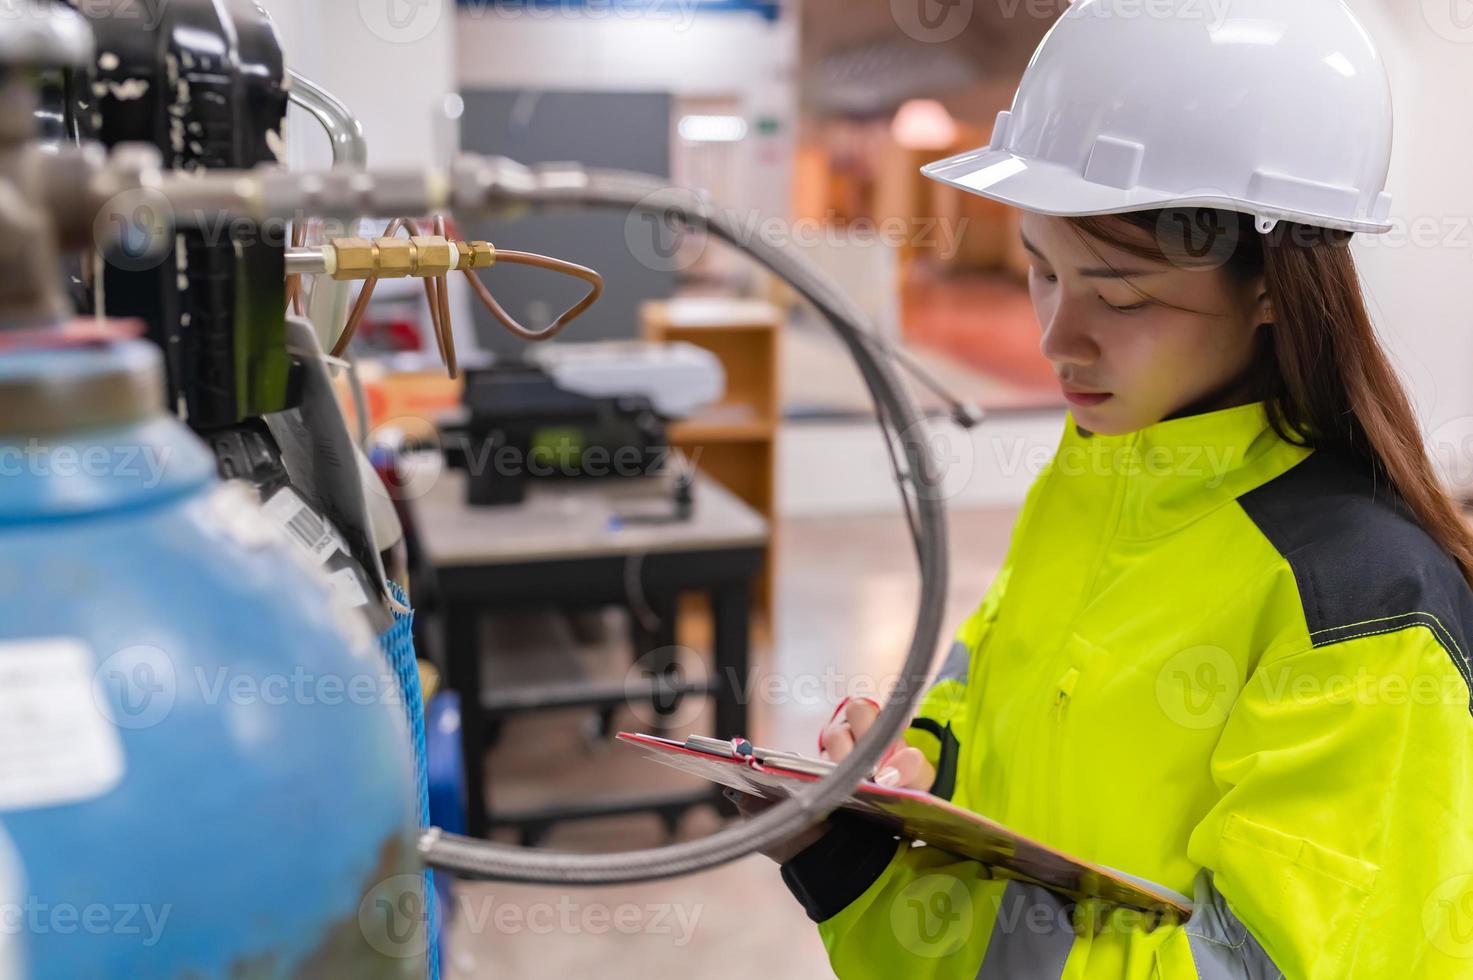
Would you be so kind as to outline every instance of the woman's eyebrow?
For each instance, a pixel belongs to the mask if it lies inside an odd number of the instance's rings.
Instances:
[[[1162,273],[1170,270],[1158,269],[1118,269],[1107,266],[1082,268],[1076,271],[1081,277],[1090,278],[1131,278]],[[1020,239],[1024,248],[1035,256],[1044,261],[1048,261],[1031,241],[1020,230]]]

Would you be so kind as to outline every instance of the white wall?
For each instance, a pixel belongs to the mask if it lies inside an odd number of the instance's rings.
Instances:
[[[1366,27],[1383,55],[1393,87],[1395,134],[1389,186],[1395,229],[1384,236],[1357,235],[1354,246],[1377,327],[1408,387],[1436,458],[1456,491],[1473,495],[1473,370],[1473,168],[1473,118],[1468,111],[1468,94],[1473,91],[1473,20],[1460,27],[1455,17],[1458,0],[1350,0],[1349,4]]]
[[[363,122],[371,166],[445,166],[458,143],[458,124],[446,117],[446,96],[457,90],[454,60],[455,13],[452,0],[258,0],[271,16],[280,31],[288,65],[341,98]],[[288,138],[293,166],[324,165],[329,161],[327,142],[316,122],[294,107],[289,115]]]
[[[584,10],[510,10],[474,3],[459,12],[454,38],[459,81],[461,88],[518,87],[560,90],[666,91],[679,97],[735,97],[749,122],[766,115],[779,120],[778,132],[771,136],[749,135],[742,145],[744,183],[738,199],[720,204],[756,210],[761,215],[787,216],[791,210],[791,184],[796,131],[797,29],[793,12],[771,23],[754,14],[729,12],[694,13],[690,4],[669,1],[637,16],[612,12],[608,4]]]

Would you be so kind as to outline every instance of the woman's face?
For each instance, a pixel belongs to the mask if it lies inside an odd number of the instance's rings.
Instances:
[[[1247,284],[1236,283],[1223,268],[1187,268],[1167,260],[1150,261],[1091,238],[1089,246],[1067,219],[1026,212],[1022,219],[1022,238],[1030,260],[1028,289],[1042,329],[1040,349],[1054,367],[1076,422],[1084,429],[1103,434],[1124,434],[1178,414],[1193,414],[1239,404],[1250,397],[1246,383],[1257,325],[1273,320],[1262,278]],[[1148,231],[1127,229],[1145,240]]]

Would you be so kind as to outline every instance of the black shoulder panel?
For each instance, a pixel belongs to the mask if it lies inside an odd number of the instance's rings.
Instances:
[[[1288,562],[1295,577],[1312,642],[1315,647],[1415,626],[1426,626],[1446,650],[1470,688],[1470,712],[1473,707],[1473,594],[1452,557],[1420,526],[1394,488],[1345,455],[1318,450],[1287,472],[1237,498],[1244,511]]]

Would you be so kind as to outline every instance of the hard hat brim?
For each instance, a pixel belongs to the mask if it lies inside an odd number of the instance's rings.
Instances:
[[[1228,194],[1203,193],[1184,195],[1141,186],[1122,188],[1089,181],[1070,168],[1049,161],[1031,160],[1002,148],[980,147],[921,166],[920,172],[928,178],[969,193],[1040,214],[1064,217],[1078,217],[1177,206],[1215,207],[1248,213],[1258,218],[1294,221],[1309,225],[1359,232],[1382,233],[1392,228],[1390,222],[1374,222],[1278,208],[1267,208]]]

